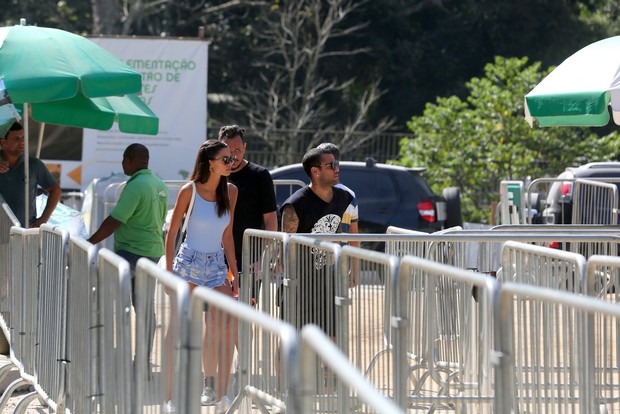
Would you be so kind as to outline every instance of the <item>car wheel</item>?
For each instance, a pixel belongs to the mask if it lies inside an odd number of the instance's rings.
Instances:
[[[460,192],[458,188],[454,187],[450,187],[443,189],[442,194],[446,202],[447,216],[445,227],[447,228],[459,226],[463,226],[462,212],[461,207]]]

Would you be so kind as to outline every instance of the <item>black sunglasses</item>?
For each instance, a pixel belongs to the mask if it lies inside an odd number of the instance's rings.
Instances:
[[[224,156],[220,158],[215,158],[212,160],[221,160],[225,163],[223,164],[230,164],[234,163],[237,159],[237,157],[235,156]]]
[[[328,163],[320,163],[316,165],[318,167],[327,166],[334,170],[337,168],[339,168],[339,161],[332,161]]]

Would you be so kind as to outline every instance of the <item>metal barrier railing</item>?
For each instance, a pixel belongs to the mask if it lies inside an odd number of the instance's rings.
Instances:
[[[490,412],[494,396],[490,354],[492,333],[492,296],[494,279],[479,273],[463,270],[411,256],[406,256],[400,260],[399,276],[394,281],[393,297],[394,309],[392,320],[394,331],[394,367],[399,386],[405,388],[399,392],[397,400],[402,408],[432,411],[454,409],[465,412],[470,410],[465,408],[476,406],[476,412]]]
[[[9,311],[11,315],[10,354],[11,364],[18,368],[20,376],[8,386],[0,400],[0,411],[4,408],[13,392],[22,385],[35,383],[35,353],[37,337],[37,306],[40,254],[40,244],[39,229],[25,229],[21,227],[13,226],[10,230],[10,244],[11,248],[10,271],[11,301],[12,307]],[[26,395],[20,402],[16,410],[25,408],[37,395],[35,391]],[[2,374],[9,373],[7,369]],[[5,368],[11,368],[8,364]]]
[[[581,255],[574,253],[516,242],[508,241],[503,244],[502,257],[502,271],[497,275],[499,279],[543,287],[547,287],[582,294],[585,290],[586,259]]]
[[[541,245],[555,239],[571,245],[582,243],[617,249],[618,235],[585,231],[452,231],[442,234],[349,235],[298,235],[252,230],[245,233],[242,299],[256,308],[220,296],[208,289],[196,290],[189,310],[186,284],[148,261],[140,260],[136,277],[136,317],[132,313],[129,263],[104,248],[100,251],[81,239],[70,240],[63,230],[46,225],[39,229],[11,228],[11,333],[11,356],[22,378],[33,382],[37,391],[27,398],[42,397],[54,411],[65,404],[69,412],[158,412],[167,395],[166,380],[172,372],[172,399],[177,402],[177,412],[195,412],[203,385],[199,373],[203,352],[204,304],[234,325],[239,321],[239,339],[230,338],[228,350],[238,349],[240,390],[232,391],[232,409],[242,412],[284,409],[288,412],[322,412],[329,411],[382,412],[365,398],[364,387],[372,385],[376,395],[393,398],[403,410],[489,411],[493,397],[501,405],[507,378],[495,381],[490,360],[507,365],[500,351],[491,359],[491,327],[496,313],[489,306],[494,279],[456,267],[468,266],[467,244],[501,244],[510,239]],[[562,400],[562,407],[586,403],[585,393],[594,393],[597,405],[618,413],[620,374],[615,320],[591,318],[581,319],[559,312],[555,323],[549,316],[543,325],[531,329],[527,318],[540,312],[528,304],[520,307],[514,337],[519,351],[530,347],[524,359],[515,364],[517,375],[507,392],[516,392],[528,412]],[[585,280],[585,259],[577,254],[520,243],[505,243],[508,259],[501,265],[504,280],[511,274],[556,280],[550,286],[576,290],[587,279],[587,292],[616,307],[618,275],[614,258],[592,256],[588,276]],[[318,322],[329,334],[315,343],[332,338],[349,366],[333,367],[330,358],[311,344],[313,359],[299,358],[303,341],[289,320],[302,331],[308,322]],[[402,243],[397,256],[332,243],[352,240]],[[573,392],[585,376],[593,378],[591,388],[577,390],[568,404],[553,393]],[[558,355],[562,353],[567,340],[573,341],[564,356],[547,355],[549,337],[556,333]],[[404,242],[430,261],[408,255]],[[173,341],[165,342],[166,330],[179,328]],[[548,387],[536,383],[548,374],[552,381]],[[367,383],[359,389],[350,384],[362,377]],[[486,253],[476,253],[476,264],[484,263]],[[319,297],[312,305],[302,291]],[[153,304],[156,317],[148,318]],[[578,361],[578,368],[564,363]]]
[[[132,401],[135,386],[132,380],[132,367],[131,304],[131,279],[129,263],[121,257],[106,249],[101,249],[98,254],[98,275],[97,286],[99,310],[99,322],[101,326],[97,349],[100,356],[98,369],[100,373],[101,390],[100,403],[100,412],[105,413],[114,412],[118,414],[132,413]]]
[[[286,413],[300,413],[313,412],[304,410],[300,406],[306,385],[300,382],[299,361],[299,342],[297,333],[291,326],[249,306],[208,288],[198,287],[193,291],[190,302],[189,325],[189,340],[183,346],[188,350],[187,375],[187,412],[199,412],[201,392],[203,388],[202,368],[213,370],[212,362],[203,359],[203,331],[205,323],[204,309],[206,304],[215,320],[211,322],[221,324],[232,323],[236,320],[241,321],[251,327],[253,348],[252,352],[264,358],[251,360],[252,366],[248,368],[249,377],[247,383],[233,402],[233,409],[240,409],[244,412],[250,412],[253,403],[263,412],[267,412],[267,407],[286,407]],[[228,350],[234,350],[233,337],[223,338],[229,345]],[[222,374],[231,367],[216,367]],[[217,349],[209,348],[208,353],[216,353]],[[210,330],[209,335],[215,335]]]
[[[20,226],[19,222],[0,194],[0,328],[8,340],[10,333],[10,328],[11,324],[10,317],[11,301],[10,293],[12,289],[11,283],[12,279],[10,276],[10,228],[13,226]]]
[[[135,291],[137,304],[135,322],[135,407],[133,412],[148,413],[159,413],[161,404],[171,400],[178,413],[188,412],[186,395],[188,384],[184,370],[187,366],[187,350],[186,346],[188,333],[189,287],[187,282],[166,271],[148,259],[143,258],[138,261],[136,268]]]
[[[99,353],[97,347],[101,328],[99,324],[98,316],[97,247],[80,238],[75,237],[70,239],[69,248],[69,256],[67,302],[68,309],[67,316],[67,353],[68,357],[67,372],[67,409],[75,413],[97,413],[98,398],[101,394],[99,387],[99,374],[97,362],[99,358]]]
[[[620,307],[591,297],[537,286],[507,282],[502,284],[495,297],[494,311],[496,378],[496,412],[534,412],[557,413],[575,412],[590,413],[599,412],[618,413],[617,387],[618,375],[614,379],[616,399],[601,393],[592,356],[597,355],[598,363],[608,364],[613,356],[603,355],[604,349],[618,342],[614,331],[598,330],[595,337],[594,326],[606,326],[619,325]]]
[[[520,196],[525,200],[525,207],[526,211],[533,211],[533,207],[537,207],[542,222],[562,224],[567,223],[569,218],[572,224],[585,224],[594,222],[588,220],[582,221],[579,216],[575,217],[574,206],[578,205],[581,197],[573,193],[569,194],[563,195],[560,187],[564,184],[568,184],[576,190],[577,183],[585,181],[611,184],[617,185],[620,181],[617,177],[588,177],[587,179],[563,178],[539,178],[532,180],[522,192]],[[590,198],[589,208],[596,210],[599,202],[596,198]],[[550,205],[549,198],[559,198],[551,201],[554,205],[555,211],[545,211]],[[531,224],[533,218],[531,214],[526,217],[527,223]],[[569,200],[564,200],[563,196],[568,196]],[[544,216],[545,212],[548,216]]]
[[[598,344],[594,349],[593,361],[595,380],[595,392],[606,405],[608,412],[620,413],[620,354],[620,343],[617,339],[620,335],[620,325],[615,321],[607,321],[598,319],[593,322],[592,338],[597,338],[594,342]],[[592,296],[609,303],[616,305],[620,303],[620,257],[594,255],[587,262],[587,275],[586,292],[588,296]],[[608,341],[600,341],[598,338],[612,338]]]
[[[54,411],[64,411],[66,389],[65,385],[67,356],[66,349],[67,297],[67,274],[69,234],[67,230],[44,224],[40,226],[41,248],[41,263],[39,273],[38,297],[36,301],[37,307],[37,344],[35,348],[35,378],[34,387]]]
[[[408,233],[392,234],[323,234],[311,235],[318,240],[335,242],[366,241],[376,241],[385,242],[387,252],[396,256],[412,255],[464,269],[470,269],[490,274],[496,273],[501,268],[501,251],[503,243],[507,241],[516,241],[543,246],[555,245],[571,251],[575,251],[585,257],[595,254],[612,254],[619,251],[620,237],[613,231],[600,233],[593,231],[582,230],[572,231],[568,230],[558,231],[551,230],[546,232],[541,229],[532,231],[499,231],[457,230],[441,234],[412,234]]]
[[[384,395],[393,398],[397,392],[393,375],[394,359],[392,352],[393,341],[391,319],[393,311],[391,292],[394,278],[398,270],[398,261],[395,257],[381,253],[347,246],[341,249],[340,262],[340,271],[336,274],[338,287],[334,300],[340,305],[337,309],[337,330],[336,341],[339,347],[354,365],[376,389]],[[359,404],[359,394],[351,397],[350,407]],[[339,399],[339,403],[346,402]]]
[[[280,317],[299,331],[307,324],[315,324],[340,345],[347,341],[348,326],[341,316],[347,313],[347,283],[339,274],[341,246],[335,243],[323,242],[307,237],[294,235],[289,238],[288,253],[285,262],[280,305]],[[322,367],[317,370],[319,379],[314,392],[316,406],[320,406],[322,410],[336,410],[336,399],[332,397],[335,387],[334,373]]]
[[[615,184],[591,180],[579,179],[574,184],[572,216],[572,223],[587,224],[618,225],[618,189]]]
[[[352,369],[348,360],[331,340],[327,338],[321,329],[314,325],[306,325],[301,332],[301,361],[307,361],[317,358],[332,371],[339,380],[337,389],[338,393],[338,412],[344,413],[353,412],[367,412],[387,414],[403,413],[401,409],[390,399],[381,394],[375,387],[371,386],[357,370]],[[308,364],[309,368],[302,371],[302,382],[311,383],[315,381],[317,376],[316,369],[317,365]]]

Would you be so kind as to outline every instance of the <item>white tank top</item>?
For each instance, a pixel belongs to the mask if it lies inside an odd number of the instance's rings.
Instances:
[[[187,236],[185,242],[192,250],[208,253],[217,252],[222,249],[222,235],[230,220],[230,215],[227,211],[222,217],[218,217],[217,212],[217,203],[205,200],[200,195],[196,194],[194,205],[188,224]]]

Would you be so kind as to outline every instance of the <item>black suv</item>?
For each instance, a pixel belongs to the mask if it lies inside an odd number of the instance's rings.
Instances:
[[[365,162],[340,162],[340,181],[355,192],[359,207],[359,233],[384,233],[389,225],[426,232],[433,232],[447,227],[462,226],[460,192],[454,187],[445,189],[442,196],[434,194],[421,175],[425,168],[408,168],[377,163],[371,158]],[[300,180],[306,183],[310,182],[301,164],[294,164],[271,170],[273,180]],[[290,194],[290,187],[285,185],[276,185],[276,195],[278,210]]]
[[[620,187],[620,162],[593,162],[577,167],[569,167],[557,177],[566,181],[557,181],[552,184],[548,191],[545,208],[542,215],[545,223],[550,224],[572,224],[573,197],[574,181],[579,178],[605,181],[614,183]]]

